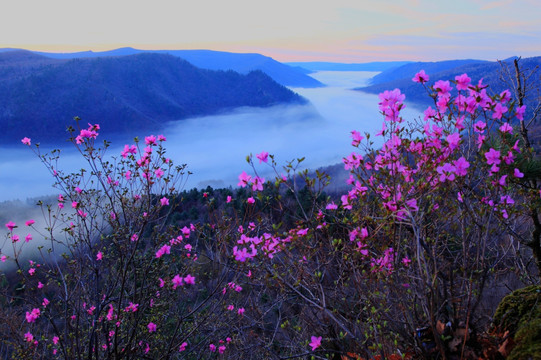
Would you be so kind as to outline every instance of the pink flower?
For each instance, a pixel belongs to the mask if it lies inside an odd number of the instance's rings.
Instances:
[[[31,144],[31,139],[27,137],[25,137],[20,141],[25,145],[26,145],[30,146]]]
[[[460,140],[460,135],[457,131],[457,133],[455,133],[448,135],[446,139],[447,139],[448,145],[451,150],[453,150],[457,148],[459,144]]]
[[[480,120],[474,124],[474,131],[478,133],[483,133],[486,127],[486,123]]]
[[[465,176],[467,173],[467,169],[468,169],[470,165],[468,161],[466,161],[464,157],[461,157],[453,162],[453,164],[455,168],[455,174],[459,176]]]
[[[40,289],[44,287],[44,284],[40,282],[39,281],[37,286],[39,290]]]
[[[265,178],[255,177],[252,186],[252,190],[255,191],[263,191],[263,185],[265,181]]]
[[[97,254],[96,259],[97,261],[101,261],[103,257],[103,255],[101,251],[100,250]]]
[[[501,163],[500,156],[500,151],[495,150],[492,148],[491,147],[489,151],[485,153],[485,157],[488,165],[497,165]]]
[[[160,199],[160,202],[162,206],[165,206],[169,205],[169,199],[165,197],[164,197]]]
[[[227,310],[231,311],[234,310],[234,305],[230,304],[229,306],[228,304]]]
[[[423,84],[429,81],[429,77],[425,72],[424,70],[420,70],[419,72],[415,74],[414,78],[412,78],[413,83],[414,82]]]
[[[152,135],[145,137],[145,144],[148,145],[154,145],[156,142],[156,136]]]
[[[32,334],[29,332],[28,332],[24,334],[25,341],[29,342],[33,342],[34,338]]]
[[[33,220],[30,220],[26,221],[25,225],[28,226],[30,226],[34,224],[36,222]]]
[[[262,151],[264,152],[260,152],[262,153],[256,155],[256,158],[259,159],[259,163],[261,164],[263,162],[267,163],[268,161],[268,152]]]
[[[251,180],[253,178],[244,171],[239,175],[239,182],[237,185],[241,187],[245,187]]]
[[[173,285],[173,289],[175,289],[180,286],[182,286],[184,285],[184,281],[182,277],[181,276],[177,274],[172,280]]]
[[[499,130],[503,133],[507,133],[511,134],[513,133],[513,129],[507,122],[500,126]]]
[[[504,113],[508,111],[508,108],[504,106],[500,103],[497,103],[494,109],[494,111],[492,117],[494,119],[501,119]]]
[[[333,202],[332,202],[328,204],[327,203],[326,210],[335,210],[339,207]]]
[[[247,200],[247,201],[249,204],[253,204],[255,203],[255,199],[253,197],[249,197]]]
[[[56,344],[54,345],[58,344],[59,340],[59,337],[55,336],[54,336],[52,340],[53,344]]]
[[[516,113],[515,115],[519,120],[523,120],[524,112],[525,114],[526,106],[524,105],[522,106],[521,106],[516,109]]]
[[[354,130],[352,131],[351,132],[351,136],[353,140],[352,143],[353,146],[358,146],[360,143],[364,138],[358,131]]]
[[[214,344],[210,344],[209,347],[209,348],[211,352],[215,352],[216,350],[216,346]]]
[[[232,201],[232,197],[231,196],[227,196],[226,203],[230,203]]]
[[[188,344],[186,343],[188,342],[184,342],[180,345],[179,350],[179,352],[185,351],[186,348]]]
[[[4,225],[11,231],[13,231],[13,230],[16,226],[16,224],[14,222],[10,221]]]
[[[237,311],[239,315],[243,315],[245,313],[245,309],[243,308],[239,308]]]
[[[297,231],[297,235],[302,236],[308,235],[307,234],[309,229],[307,228],[303,229]]]
[[[440,96],[444,96],[448,94],[452,89],[452,88],[449,81],[438,80],[434,85],[434,89],[438,91],[438,95]]]
[[[156,258],[159,258],[165,254],[170,254],[170,251],[171,247],[169,245],[165,244],[156,252]]]
[[[187,284],[191,285],[195,285],[195,277],[189,274],[185,277],[184,278],[184,282]]]
[[[525,175],[521,172],[520,171],[519,169],[515,168],[514,171],[514,177],[519,178],[523,178],[524,176]]]
[[[455,78],[457,90],[467,90],[469,85],[471,81],[471,78],[468,77],[467,74],[464,73],[464,74],[457,76]]]
[[[39,308],[35,308],[29,313],[30,312],[26,312],[26,319],[28,323],[32,323],[35,322],[36,318],[37,320],[41,314],[40,310]]]
[[[222,354],[225,352],[226,348],[226,347],[225,345],[221,345],[218,349],[219,353]]]
[[[162,175],[163,177],[164,171],[160,168],[159,168],[154,171],[154,172],[157,178],[161,178]]]
[[[31,234],[27,234],[25,238],[25,242],[30,242],[28,241],[32,240],[32,236]]]
[[[131,302],[129,302],[129,305],[123,310],[126,312],[136,312],[138,309],[139,304],[135,304]]]
[[[149,332],[150,333],[155,332],[157,327],[153,322],[149,322],[149,324],[147,325]]]
[[[163,135],[158,135],[157,139],[159,140],[157,141],[163,142],[161,141],[166,141],[166,137]]]
[[[311,346],[312,350],[313,351],[321,346],[322,337],[321,336],[317,337],[315,336],[311,336],[311,342],[308,344]]]
[[[43,298],[42,305],[42,306],[46,307],[50,302],[47,298]]]

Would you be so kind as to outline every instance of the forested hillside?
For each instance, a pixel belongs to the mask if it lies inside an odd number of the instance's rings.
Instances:
[[[304,99],[276,82],[259,70],[244,75],[231,71],[214,71],[200,69],[177,57],[163,54],[139,54],[130,56],[65,60],[50,59],[26,52],[2,52],[0,57],[0,123],[3,129],[0,138],[4,143],[18,141],[22,136],[34,137],[39,134],[40,142],[65,138],[66,126],[74,125],[73,116],[80,116],[86,122],[100,122],[103,134],[130,133],[133,129],[148,131],[157,128],[166,121],[213,114],[244,106],[265,107],[283,103],[303,103]]]

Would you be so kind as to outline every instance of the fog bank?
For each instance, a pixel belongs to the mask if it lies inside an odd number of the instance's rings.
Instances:
[[[174,121],[166,124],[162,132],[167,138],[166,147],[168,156],[178,164],[188,163],[188,170],[194,173],[187,182],[187,188],[213,186],[236,186],[238,173],[251,171],[245,160],[247,154],[255,154],[265,151],[275,155],[279,164],[285,164],[289,160],[305,157],[305,167],[314,168],[337,163],[352,151],[350,135],[351,129],[374,134],[381,129],[382,117],[378,112],[378,96],[355,91],[349,89],[365,85],[375,72],[337,72],[325,71],[310,75],[329,86],[324,88],[306,89],[292,89],[309,100],[311,104],[290,106],[281,105],[265,109],[255,108],[238,109],[228,114]],[[32,152],[22,144],[19,148],[1,149],[0,169],[0,201],[26,198],[59,193],[51,187],[53,178]],[[82,158],[67,144],[58,167],[75,172],[83,166]],[[119,155],[126,141],[114,141],[109,150],[109,155]],[[402,116],[409,118],[419,116],[419,111],[406,107]],[[138,134],[141,139],[150,134]]]

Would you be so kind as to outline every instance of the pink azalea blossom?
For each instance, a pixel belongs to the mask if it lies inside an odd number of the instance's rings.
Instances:
[[[149,332],[150,333],[155,332],[157,328],[157,325],[152,322],[148,322],[150,323],[147,325]]]
[[[358,146],[360,143],[364,138],[358,131],[354,130],[352,132],[351,130],[352,144],[354,146]]]
[[[173,285],[173,289],[175,289],[180,286],[183,286],[184,284],[184,280],[181,276],[177,274],[172,280]]]
[[[503,133],[507,133],[511,134],[513,133],[513,129],[507,122],[505,123],[499,127],[499,130]]]
[[[488,165],[497,165],[501,163],[500,156],[500,151],[498,151],[492,148],[491,147],[489,151],[485,153],[485,157]]]
[[[16,224],[14,222],[10,221],[4,225],[11,231],[13,231],[13,230],[16,226]]]
[[[169,199],[165,197],[164,197],[160,199],[160,202],[162,206],[165,206],[169,205]]]
[[[263,185],[265,181],[265,178],[255,177],[252,186],[252,190],[255,191],[263,191]]]
[[[249,197],[247,200],[247,201],[249,204],[253,204],[255,203],[255,199],[253,197]]]
[[[103,254],[100,250],[97,254],[96,259],[97,261],[101,261],[103,258]]]
[[[215,352],[216,350],[216,346],[214,344],[210,344],[209,347],[209,348],[211,352]]]
[[[486,123],[480,120],[474,124],[474,131],[478,133],[483,133],[486,127]]]
[[[449,81],[437,80],[433,87],[433,88],[438,91],[438,95],[440,96],[444,96],[448,94],[452,89],[452,88]]]
[[[184,278],[184,282],[189,285],[195,285],[195,277],[189,274],[185,277]]]
[[[456,85],[457,90],[467,90],[471,82],[471,78],[466,74],[465,73],[461,75],[455,77]]]
[[[188,344],[186,343],[188,342],[184,342],[180,345],[179,350],[179,352],[181,352],[185,351]]]
[[[29,220],[25,222],[26,227],[27,226],[30,226],[34,224],[36,222],[33,220]]]
[[[253,178],[244,171],[237,177],[239,178],[239,182],[237,185],[241,187],[246,187],[251,180]]]
[[[243,308],[239,308],[237,311],[237,312],[239,315],[243,315],[245,313],[245,309]]]
[[[310,347],[311,345],[312,351],[314,351],[321,346],[322,337],[321,336],[317,337],[315,336],[311,336],[311,341],[309,344]]]
[[[500,103],[497,103],[494,109],[492,117],[494,119],[501,119],[504,113],[508,111],[508,108],[504,106]]]
[[[148,145],[152,145],[156,144],[156,136],[152,135],[145,137],[145,144]]]
[[[232,197],[231,196],[227,196],[226,203],[230,203],[232,201]]]
[[[34,340],[34,339],[33,335],[29,332],[28,332],[24,334],[25,341],[29,342],[33,342]]]
[[[156,258],[160,258],[162,256],[166,254],[170,254],[171,246],[165,244],[155,253]]]
[[[219,353],[222,354],[225,352],[226,348],[226,347],[225,345],[221,345],[218,349]]]
[[[154,172],[157,178],[161,178],[162,175],[163,177],[164,171],[160,168],[159,168],[154,171]]]
[[[25,145],[30,146],[31,144],[31,139],[27,137],[25,137],[20,141]]]
[[[26,319],[28,323],[32,323],[36,321],[39,317],[41,314],[41,312],[39,308],[35,308],[30,312],[26,312]]]
[[[524,177],[524,173],[522,173],[519,169],[515,168],[514,171],[514,177],[518,178],[522,178]]]
[[[506,102],[510,101],[511,97],[511,95],[510,91],[506,89],[501,93],[500,94],[500,100],[502,103],[506,103]]]
[[[525,105],[518,107],[516,110],[515,117],[516,115],[517,119],[522,121],[524,119],[523,117],[526,109],[526,105]]]
[[[327,203],[326,210],[335,210],[339,207],[333,202],[332,202],[328,204]]]
[[[419,83],[423,84],[429,81],[429,77],[425,72],[424,70],[420,70],[419,72],[415,74],[415,75],[412,79],[413,82]]]
[[[268,157],[269,153],[264,151],[259,154],[256,155],[256,158],[259,159],[259,163],[261,164],[263,162],[267,163],[268,161]]]
[[[468,161],[466,161],[464,157],[461,157],[453,162],[453,164],[455,168],[455,174],[459,176],[465,176],[467,173],[467,169],[468,169],[470,165]]]

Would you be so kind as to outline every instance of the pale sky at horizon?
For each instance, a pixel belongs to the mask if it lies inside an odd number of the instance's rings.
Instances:
[[[3,0],[4,5],[0,20],[0,48],[10,47],[53,52],[100,51],[129,46],[141,49],[206,49],[236,52],[254,52],[269,56],[281,61],[316,61],[359,62],[400,60],[429,61],[470,58],[491,60],[504,59],[514,55],[526,57],[541,55],[541,1],[537,0],[382,0],[376,1],[354,0],[312,1],[300,0],[231,0],[227,1],[141,0],[41,0],[11,1]]]

